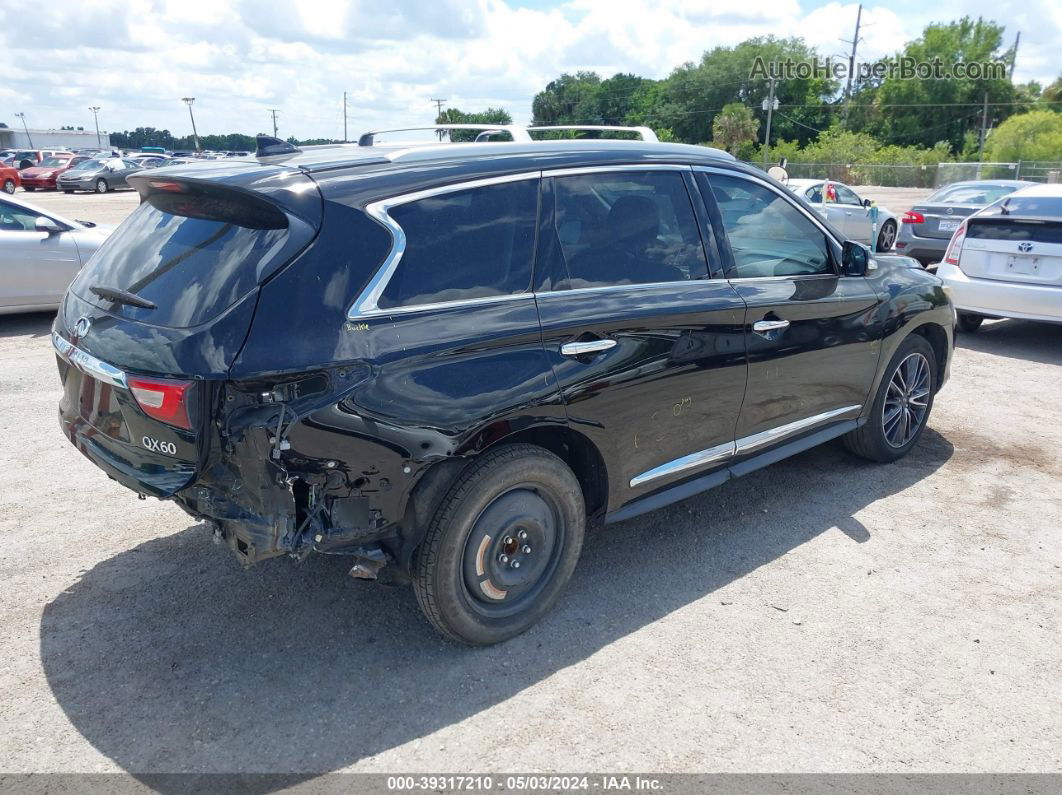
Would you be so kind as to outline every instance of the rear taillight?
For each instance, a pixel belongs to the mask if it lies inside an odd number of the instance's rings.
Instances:
[[[194,382],[189,381],[128,376],[127,383],[138,404],[145,414],[155,419],[174,426],[187,429],[192,428],[188,408],[189,394]]]
[[[908,224],[920,224],[925,223],[925,218],[923,214],[915,211],[906,211],[902,218],[903,223]]]
[[[953,234],[944,255],[944,262],[958,267],[964,239],[966,232],[966,224],[964,220],[958,227]]]

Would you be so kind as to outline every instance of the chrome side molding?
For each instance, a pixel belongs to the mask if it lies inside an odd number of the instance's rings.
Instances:
[[[663,477],[669,477],[688,470],[700,468],[714,462],[733,457],[777,441],[811,427],[861,411],[863,405],[850,405],[805,418],[700,451],[671,461],[635,476],[630,482],[630,487],[633,488]]]

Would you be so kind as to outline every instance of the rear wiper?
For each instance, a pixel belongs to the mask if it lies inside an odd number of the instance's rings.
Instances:
[[[93,294],[111,301],[147,309],[153,309],[158,308],[156,304],[133,293],[118,289],[99,286],[92,286],[88,288]]]

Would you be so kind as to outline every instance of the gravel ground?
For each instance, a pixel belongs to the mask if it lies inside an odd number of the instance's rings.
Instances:
[[[445,644],[420,617],[411,590],[354,582],[341,558],[313,557],[300,566],[278,559],[247,570],[175,506],[153,500],[142,502],[99,472],[61,437],[55,417],[59,391],[45,315],[0,318],[0,465],[6,473],[0,498],[0,647],[0,771],[243,771],[318,774],[325,772],[736,771],[1062,771],[1062,328],[1003,321],[963,339],[924,438],[909,457],[891,466],[869,465],[829,444],[657,513],[591,533],[571,587],[555,612],[529,633],[499,647],[474,651]]]

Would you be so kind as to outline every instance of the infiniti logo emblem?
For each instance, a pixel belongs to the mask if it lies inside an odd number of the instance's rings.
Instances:
[[[1024,252],[1030,252],[1033,248],[1033,243],[1025,241],[1018,244],[1019,251]]]
[[[91,320],[86,317],[80,317],[77,321],[74,327],[74,335],[79,338],[83,338],[89,331],[91,324]]]

